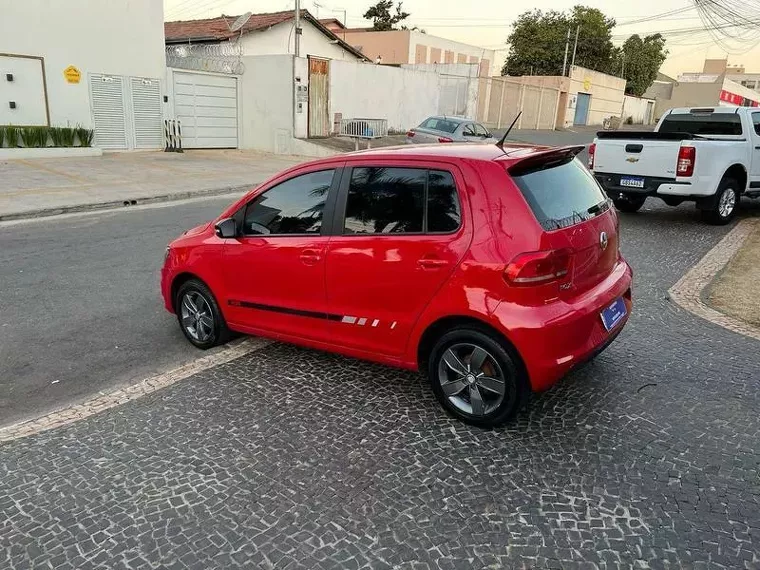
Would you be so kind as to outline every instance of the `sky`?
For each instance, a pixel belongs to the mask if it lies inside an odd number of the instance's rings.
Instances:
[[[743,64],[748,72],[760,72],[760,47],[755,47],[749,52],[727,54],[702,27],[701,19],[693,6],[693,0],[638,0],[631,2],[608,0],[534,0],[530,4],[505,0],[406,0],[402,8],[412,15],[406,22],[409,27],[418,26],[430,34],[498,51],[497,60],[499,69],[507,53],[505,43],[511,24],[521,12],[534,8],[544,10],[567,10],[577,3],[598,8],[608,16],[615,18],[618,25],[614,30],[613,42],[618,46],[631,34],[643,35],[659,32],[665,36],[670,54],[660,71],[674,77],[683,72],[701,71],[704,58],[728,58],[730,64]],[[254,13],[275,12],[294,8],[294,0],[164,0],[165,20],[206,18],[222,14],[235,15],[250,11]],[[343,20],[345,11],[348,27],[359,27],[368,24],[361,16],[376,0],[301,0],[301,7],[322,18],[333,17]],[[667,14],[644,22],[640,20],[662,14]]]

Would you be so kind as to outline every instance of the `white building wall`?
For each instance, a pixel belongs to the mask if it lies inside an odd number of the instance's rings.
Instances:
[[[241,40],[243,52],[246,56],[290,54],[294,54],[294,21],[281,23],[266,30],[244,34]],[[342,60],[355,61],[361,60],[352,53],[343,49],[340,45],[332,43],[330,39],[307,20],[302,20],[302,32],[300,50],[302,57],[311,56]]]
[[[403,68],[337,61],[331,61],[330,66],[330,116],[332,121],[336,113],[341,113],[344,119],[355,118],[367,118],[388,119],[388,128],[400,131],[413,127],[429,116],[437,114],[441,89],[441,76],[436,73]]]
[[[623,109],[622,107],[626,82],[625,79],[616,77],[577,66],[572,66],[570,74],[568,105],[564,124],[566,128],[572,127],[574,118],[578,93],[587,93],[591,95],[589,112],[586,125],[601,125],[604,119],[613,116],[619,117]]]
[[[54,1],[46,0],[27,0],[13,3],[12,9],[3,9],[0,19],[0,53],[39,56],[44,58],[48,102],[51,124],[57,126],[73,125],[92,126],[88,87],[88,74],[104,74],[159,79],[163,84],[165,76],[165,65],[162,3],[155,0],[111,0],[105,1],[79,0]],[[78,84],[67,83],[62,72],[71,64],[83,73]],[[25,103],[20,100],[19,108]]]
[[[478,86],[479,64],[475,63],[469,64],[430,64],[401,65],[402,68],[435,73],[440,76],[440,92],[438,114],[466,117],[472,119],[476,119],[479,93]]]
[[[654,107],[655,101],[652,99],[648,99],[625,95],[624,98],[622,120],[625,121],[630,117],[634,124],[650,124],[653,119]]]
[[[427,34],[417,31],[411,31],[410,37],[409,58],[409,63],[415,63],[417,45],[427,46],[427,60],[423,63],[436,63],[431,58],[431,48],[437,48],[441,50],[441,59],[438,63],[445,63],[445,51],[454,51],[456,59],[456,54],[465,54],[468,58],[468,64],[470,57],[477,58],[478,63],[484,59],[489,62],[487,75],[494,74],[495,51],[487,49]]]

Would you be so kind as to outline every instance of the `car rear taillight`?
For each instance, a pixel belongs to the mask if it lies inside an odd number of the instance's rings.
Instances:
[[[406,135],[409,138],[411,138],[415,136],[415,132],[411,130],[407,132]]]
[[[560,249],[558,250],[542,251],[520,254],[507,266],[504,272],[504,279],[511,285],[520,286],[543,285],[563,278],[568,275],[572,262],[572,249]]]
[[[696,147],[690,147],[682,146],[679,150],[676,172],[677,176],[688,177],[693,175],[695,166],[696,151]]]
[[[594,159],[595,155],[596,145],[597,144],[593,143],[589,146],[588,151],[588,168],[593,171],[594,165]]]
[[[453,139],[446,137],[439,137],[438,140],[439,143],[453,143]]]

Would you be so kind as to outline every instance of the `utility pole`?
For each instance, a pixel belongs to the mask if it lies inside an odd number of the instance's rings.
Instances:
[[[294,47],[295,57],[300,57],[300,39],[301,34],[300,19],[300,0],[295,0],[295,38]]]
[[[578,43],[579,29],[579,24],[576,29],[575,41],[572,56],[571,64],[571,68],[575,65],[576,53]]]
[[[568,55],[570,36],[570,28],[568,28],[567,35],[565,50],[564,56],[563,67],[562,76],[566,76],[566,72]]]

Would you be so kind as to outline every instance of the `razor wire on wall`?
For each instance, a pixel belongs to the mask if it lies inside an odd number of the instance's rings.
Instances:
[[[183,44],[166,46],[166,65],[173,68],[241,75],[244,73],[245,67],[241,59],[242,53],[242,47],[234,43],[219,43],[217,44]]]

